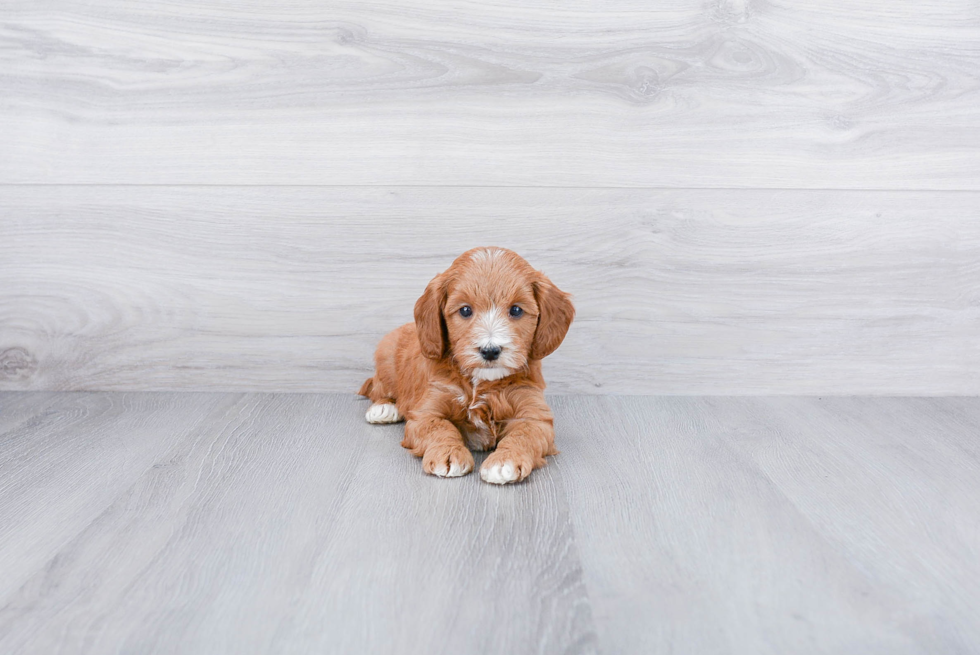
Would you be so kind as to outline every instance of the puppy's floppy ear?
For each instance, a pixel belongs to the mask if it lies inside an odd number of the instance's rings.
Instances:
[[[439,359],[444,356],[448,342],[448,333],[443,314],[446,301],[446,273],[438,274],[428,285],[424,293],[416,302],[414,312],[416,328],[422,352],[425,356],[431,359]]]
[[[562,342],[573,320],[575,311],[569,295],[559,289],[543,274],[539,274],[538,278],[533,285],[534,294],[539,310],[538,322],[529,355],[531,359],[542,359],[552,353]]]

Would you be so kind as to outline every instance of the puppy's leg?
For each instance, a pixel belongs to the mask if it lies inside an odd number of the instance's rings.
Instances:
[[[518,482],[526,478],[532,470],[546,465],[545,456],[557,454],[554,445],[554,432],[552,415],[544,399],[543,393],[537,391],[525,393],[514,399],[517,411],[515,417],[507,421],[504,429],[503,436],[498,443],[495,451],[488,456],[481,466],[480,475],[484,481],[495,484],[504,484]]]
[[[372,404],[364,415],[368,423],[379,424],[395,423],[401,421],[403,417],[397,408],[394,400],[384,387],[377,376],[365,382],[359,393],[366,396],[372,400]]]
[[[404,419],[398,410],[394,402],[373,403],[367,411],[365,415],[367,422],[374,424],[383,424],[396,423]]]
[[[545,465],[545,456],[555,454],[553,442],[554,434],[552,425],[546,422],[527,419],[509,425],[504,437],[500,440],[495,451],[488,456],[482,465],[480,473],[483,480],[490,483],[503,484],[518,482],[526,478],[534,468],[539,468]]]
[[[364,416],[367,421],[374,424],[395,423],[404,419],[396,404],[396,384],[395,355],[398,349],[398,336],[403,327],[386,335],[379,344],[375,354],[375,375],[364,382],[358,393],[369,398],[373,403]]]
[[[411,413],[405,427],[405,436],[401,444],[414,455],[422,458],[423,469],[426,473],[442,477],[457,477],[465,475],[473,470],[475,463],[472,455],[466,446],[464,439],[458,429],[448,420],[437,415],[429,414],[415,415]]]

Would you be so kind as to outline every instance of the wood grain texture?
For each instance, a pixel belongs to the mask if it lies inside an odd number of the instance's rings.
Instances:
[[[116,486],[114,501],[44,559],[4,549],[3,580],[15,570],[19,579],[0,594],[0,649],[6,653],[337,653],[595,652],[595,639],[561,484],[547,473],[520,487],[503,489],[480,483],[476,476],[452,482],[424,476],[418,461],[398,446],[398,425],[381,428],[363,423],[364,404],[348,396],[169,394],[137,395],[57,395],[62,407],[88,414],[92,404],[157,406],[158,430],[165,430],[172,407],[197,417],[217,404],[228,410],[212,414],[187,435],[141,435],[157,449],[156,463],[132,468],[129,485]],[[47,472],[36,458],[18,458],[12,467],[54,493],[70,491],[62,472]],[[58,527],[23,521],[7,524],[6,540],[17,545],[62,534]],[[68,426],[78,441],[105,433],[118,440],[130,434],[107,420],[102,425]],[[0,494],[0,516],[27,512]],[[21,440],[43,452],[47,438],[37,433]],[[8,461],[9,440],[0,438],[0,462]],[[46,516],[48,510],[36,496],[30,510]],[[53,423],[46,408],[38,406],[41,423]],[[113,448],[104,457],[118,458]]]
[[[98,653],[498,653],[917,653],[976,652],[980,647],[980,461],[980,398],[814,398],[552,397],[560,454],[523,484],[500,488],[471,476],[447,481],[422,475],[420,464],[398,445],[401,427],[364,424],[365,401],[346,396],[173,393],[5,393],[0,401],[0,652],[21,654]]]
[[[383,333],[411,319],[413,304],[430,278],[468,247],[491,244],[514,248],[574,296],[579,314],[565,343],[544,365],[553,392],[634,394],[659,393],[979,394],[980,383],[980,195],[970,192],[894,192],[425,188],[333,188],[59,187],[2,187],[0,202],[0,389],[235,390],[351,392],[370,374],[374,347]]]
[[[684,653],[907,653],[976,652],[980,647],[980,626],[974,609],[980,602],[980,456],[975,439],[980,427],[980,403],[977,399],[759,398],[559,398],[554,399],[561,456],[554,462],[566,484],[578,547],[601,644],[606,652]]]
[[[481,483],[477,474],[449,481],[422,474],[420,461],[399,447],[403,425],[356,427],[352,449],[357,454],[358,468],[335,516],[330,535],[308,573],[310,592],[292,606],[292,616],[279,627],[292,652],[405,653],[590,653],[599,652],[562,482],[546,469],[518,489]],[[360,422],[368,403],[343,397],[336,408]],[[477,468],[486,455],[475,453]]]
[[[70,0],[7,0],[3,7],[0,56],[0,183],[274,184],[761,187],[800,188],[980,189],[980,10],[972,0],[927,0],[899,3],[865,0],[836,3],[730,0],[650,2],[428,2],[265,0],[101,1],[98,6]]]
[[[220,396],[202,396],[189,406],[173,395],[157,399],[144,395],[104,395],[90,394],[22,395],[4,394],[0,399],[0,518],[0,545],[3,573],[0,577],[0,599],[18,589],[32,574],[52,561],[85,528],[102,517],[112,502],[150,469],[177,439],[188,438],[205,418],[227,402]]]

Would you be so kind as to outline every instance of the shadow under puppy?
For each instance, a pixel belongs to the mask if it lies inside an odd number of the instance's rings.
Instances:
[[[482,463],[481,478],[488,483],[504,484],[524,480],[534,469],[545,465],[545,455],[555,455],[553,417],[543,393],[545,386],[540,362],[561,344],[573,319],[575,310],[568,296],[514,252],[500,248],[477,248],[458,256],[449,269],[433,278],[415,305],[415,320],[385,335],[375,353],[376,374],[362,385],[359,393],[373,400],[365,418],[372,423],[392,423],[406,419],[403,446],[422,459],[423,471],[443,478],[467,475],[475,467],[471,450],[496,450]]]

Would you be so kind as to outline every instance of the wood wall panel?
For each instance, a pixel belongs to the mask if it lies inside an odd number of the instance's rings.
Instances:
[[[651,2],[505,2],[257,1],[181,0],[170,2],[8,0],[2,8],[0,63],[0,183],[442,185],[950,189],[980,190],[980,10],[969,0],[898,3],[864,0],[836,4],[730,0]]]
[[[373,349],[381,334],[411,319],[413,304],[429,279],[463,251],[479,244],[514,248],[574,296],[579,315],[564,345],[545,364],[551,390],[558,392],[636,394],[746,393],[881,394],[980,394],[980,193],[732,190],[226,187],[110,187],[0,187],[0,387],[7,389],[207,389],[353,392],[370,370]]]

